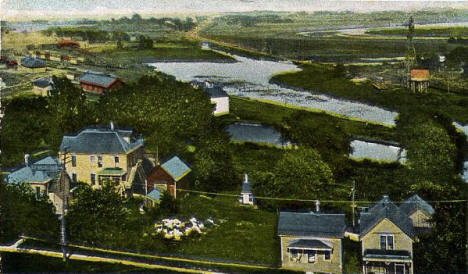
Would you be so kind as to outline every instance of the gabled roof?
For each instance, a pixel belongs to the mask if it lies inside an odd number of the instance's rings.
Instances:
[[[108,88],[114,84],[118,79],[117,77],[113,75],[103,74],[104,73],[90,72],[88,71],[83,74],[80,78],[80,83],[84,83],[93,85],[105,88]]]
[[[32,68],[40,68],[45,67],[45,63],[43,60],[36,58],[28,56],[28,57],[23,58],[21,61],[21,65],[25,67]]]
[[[148,197],[153,200],[158,200],[156,201],[160,200],[161,194],[159,190],[155,188],[152,191],[147,194]]]
[[[391,201],[387,195],[386,195],[368,210],[368,212],[362,212],[360,215],[360,237],[364,236],[382,220],[387,219],[397,226],[400,229],[408,236],[413,239],[414,233],[413,224],[407,215],[403,212]]]
[[[118,129],[112,130],[111,128],[101,127],[90,127],[84,129],[74,136],[63,136],[61,145],[60,146],[60,151],[66,151],[73,153],[95,153],[112,154],[125,153],[135,148],[143,145],[143,140],[141,139],[130,138],[130,143],[123,138],[128,137],[127,131],[122,132]]]
[[[161,168],[165,171],[176,181],[178,181],[184,177],[191,171],[190,167],[181,160],[178,156],[175,156],[170,159],[161,165]]]
[[[311,212],[294,212],[282,211],[279,213],[278,226],[278,235],[299,236],[335,237],[339,238],[343,237],[346,228],[344,214],[331,214]]]
[[[402,211],[409,216],[417,210],[421,210],[425,214],[430,216],[434,214],[434,210],[433,207],[424,200],[419,196],[419,195],[415,194],[414,195],[410,197],[401,204],[399,208]]]
[[[228,95],[224,90],[222,87],[216,86],[212,86],[214,87],[206,87],[205,86],[204,91],[210,95],[210,98],[217,98],[228,97]]]
[[[40,78],[38,79],[37,79],[33,81],[33,85],[41,88],[45,88],[52,85],[52,80],[49,78]]]

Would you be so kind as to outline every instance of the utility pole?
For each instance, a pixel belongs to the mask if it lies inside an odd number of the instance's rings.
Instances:
[[[67,259],[66,244],[66,226],[65,215],[67,203],[67,196],[65,184],[66,167],[66,163],[67,153],[65,149],[63,156],[63,168],[61,172],[60,179],[60,185],[62,188],[62,206],[61,219],[60,217],[61,223],[61,228],[60,232],[61,240],[61,246],[63,255],[63,259],[64,263]]]
[[[3,113],[2,102],[1,104],[2,98],[2,90],[4,87],[4,83],[2,79],[0,77],[0,132],[1,130],[1,125],[2,119],[4,114]],[[2,266],[2,255],[0,252],[0,274],[3,273]],[[3,188],[2,183],[0,180],[0,188]],[[1,162],[0,164],[0,175],[1,173]],[[0,157],[1,155],[1,149],[0,151]]]
[[[355,193],[356,189],[355,185],[355,181],[353,179],[353,185],[351,189],[352,202],[351,205],[352,213],[352,217],[353,229],[355,226],[355,210],[356,206],[355,199]]]

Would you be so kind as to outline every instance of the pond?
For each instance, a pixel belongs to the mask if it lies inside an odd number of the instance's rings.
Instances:
[[[398,146],[365,141],[359,140],[353,140],[350,145],[351,145],[352,152],[350,155],[351,158],[358,159],[367,159],[379,161],[387,161],[405,163],[406,159],[406,150]]]
[[[259,144],[266,144],[275,146],[280,147],[286,147],[290,145],[289,141],[285,140],[281,137],[281,133],[272,127],[260,124],[248,123],[235,123],[230,125],[225,128],[226,132],[230,135],[231,140],[239,142],[249,142]]]
[[[277,85],[269,83],[271,76],[286,71],[291,72],[300,71],[300,68],[290,62],[286,62],[259,60],[252,59],[235,55],[230,55],[237,61],[232,63],[192,62],[160,62],[147,64],[163,72],[174,76],[178,79],[183,81],[202,80],[208,80],[225,86],[225,91],[231,95],[246,97],[259,100],[270,101],[281,104],[315,110],[323,111],[348,117],[391,126],[395,126],[395,119],[398,113],[374,106],[342,99],[335,98],[318,92],[303,91],[281,87]]]
[[[466,157],[468,157],[466,154],[465,156],[466,161],[464,163],[464,168],[462,173],[461,176],[464,181],[468,183],[468,160]],[[459,123],[455,122],[453,122],[453,124],[456,128],[464,133],[468,140],[468,124],[463,126]]]

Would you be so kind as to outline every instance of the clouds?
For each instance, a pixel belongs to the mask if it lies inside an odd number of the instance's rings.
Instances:
[[[382,0],[141,0],[137,1],[121,0],[102,0],[98,1],[92,0],[1,0],[1,13],[3,18],[34,17],[56,17],[61,18],[65,16],[72,17],[88,17],[108,15],[128,15],[136,12],[145,15],[154,15],[168,13],[202,13],[233,12],[259,10],[288,11],[347,10],[362,12],[380,10],[389,10],[446,7],[464,8],[468,7],[468,1],[426,1],[422,0],[404,1]]]

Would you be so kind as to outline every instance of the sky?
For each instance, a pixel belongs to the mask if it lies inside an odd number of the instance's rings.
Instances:
[[[401,10],[429,8],[468,8],[468,0],[462,1],[430,1],[420,0],[404,1],[382,0],[98,0],[0,0],[0,16],[4,19],[21,19],[79,17],[130,15],[134,13],[145,15],[197,13],[237,12],[259,10],[286,11],[349,10],[359,12],[366,12],[382,10]]]

